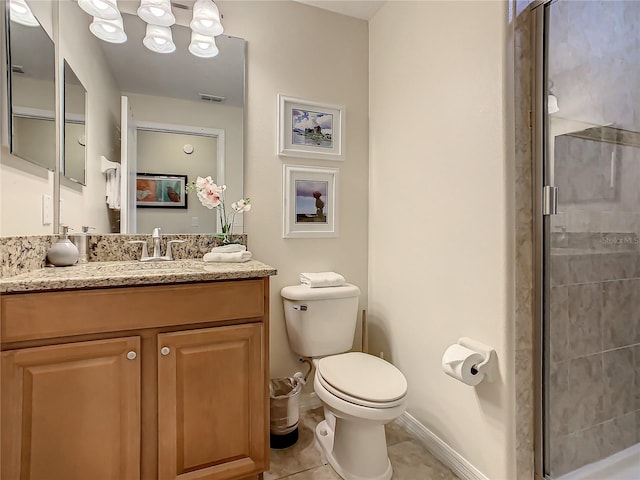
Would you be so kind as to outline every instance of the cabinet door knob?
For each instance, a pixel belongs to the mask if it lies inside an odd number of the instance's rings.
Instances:
[[[170,351],[170,348],[165,346],[166,347],[162,347],[160,351],[161,355],[165,356],[169,355]]]
[[[137,355],[135,351],[129,351],[126,356],[128,358],[126,359],[132,360],[136,359]]]

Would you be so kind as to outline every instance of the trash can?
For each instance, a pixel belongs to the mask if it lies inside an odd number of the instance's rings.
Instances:
[[[271,379],[269,386],[270,390],[270,447],[276,449],[282,449],[287,448],[293,445],[298,441],[299,404],[299,396],[302,390],[304,383],[304,377],[301,373],[297,373],[292,377],[287,377]]]

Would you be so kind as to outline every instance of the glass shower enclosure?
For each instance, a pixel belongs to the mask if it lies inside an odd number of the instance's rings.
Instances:
[[[596,1],[557,0],[539,3],[534,9],[536,48],[536,103],[540,106],[536,124],[536,163],[538,182],[538,260],[541,267],[538,284],[540,335],[540,422],[538,475],[547,479],[578,480],[640,480],[640,1]]]

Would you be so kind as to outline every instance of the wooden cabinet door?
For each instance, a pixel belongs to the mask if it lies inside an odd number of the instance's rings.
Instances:
[[[140,426],[140,380],[139,337],[74,343],[2,352],[2,448],[2,478],[9,480],[134,480],[139,478]]]
[[[237,479],[260,473],[266,469],[268,456],[267,426],[266,362],[263,341],[263,324],[257,323],[158,335],[159,480],[208,480]]]

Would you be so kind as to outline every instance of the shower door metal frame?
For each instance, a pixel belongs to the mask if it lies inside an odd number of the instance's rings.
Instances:
[[[545,203],[544,186],[552,186],[552,173],[547,165],[548,153],[548,137],[549,127],[546,96],[547,65],[546,60],[549,18],[548,7],[556,0],[537,0],[531,4],[533,68],[532,96],[533,186],[533,216],[534,220],[533,243],[533,257],[534,273],[533,277],[534,303],[533,341],[534,359],[534,475],[536,480],[548,479],[545,475],[545,456],[549,454],[545,436],[545,408],[548,392],[545,385],[545,372],[548,347],[545,337],[550,311],[549,303],[550,285],[550,244],[547,240],[550,229],[550,217],[545,212]]]

